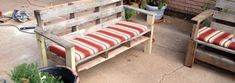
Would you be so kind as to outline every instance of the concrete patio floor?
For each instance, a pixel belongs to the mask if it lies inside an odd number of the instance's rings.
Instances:
[[[143,53],[142,45],[138,46],[123,53],[116,57],[98,65],[88,70],[83,71],[79,73],[81,83],[144,83],[235,83],[235,74],[218,68],[204,63],[200,62],[196,64],[191,68],[183,66],[183,63],[185,55],[189,37],[190,31],[191,33],[192,24],[187,21],[173,17],[165,16],[165,22],[155,26],[155,38],[156,42],[153,44],[153,51],[152,55],[147,55]],[[23,33],[18,31],[13,27],[4,27],[0,26],[0,64],[0,80],[5,78],[8,82],[6,83],[11,83],[9,76],[10,70],[14,68],[17,64],[24,63],[30,63],[34,62],[39,63],[39,50],[36,42],[35,35]],[[0,8],[4,8],[3,11],[13,10],[14,8],[19,7],[23,5],[27,5],[26,0],[0,0]],[[33,2],[38,2],[37,4],[46,6],[50,4],[45,0],[29,0]],[[55,4],[63,3],[72,0],[56,0]],[[31,10],[40,8],[36,6],[28,5]]]

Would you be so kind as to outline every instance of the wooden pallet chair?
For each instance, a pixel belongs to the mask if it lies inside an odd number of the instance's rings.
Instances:
[[[69,67],[78,72],[92,67],[113,57],[133,47],[142,43],[145,43],[144,53],[151,54],[152,47],[152,43],[154,27],[154,20],[155,14],[144,10],[129,6],[123,5],[122,0],[81,0],[77,1],[59,5],[49,8],[41,10],[35,10],[35,16],[37,20],[38,27],[35,29],[37,41],[40,48],[41,56],[41,66],[48,66],[48,58],[54,61],[57,61],[61,59],[64,60],[65,65]],[[124,9],[129,9],[146,14],[147,14],[147,20],[144,25],[128,21],[125,21],[125,13]],[[61,34],[60,30],[66,32],[66,30],[72,30],[66,33],[69,34]]]
[[[188,49],[185,60],[185,66],[193,67],[192,66],[193,64],[195,59],[217,66],[230,71],[235,72],[235,59],[234,61],[235,53],[235,42],[232,42],[232,38],[235,36],[233,34],[235,30],[235,15],[230,12],[226,12],[223,10],[235,11],[235,1],[231,0],[217,0],[215,7],[217,7],[213,10],[207,10],[198,15],[193,18],[192,19],[192,20],[197,22],[194,26],[192,31],[191,38],[189,41]],[[201,24],[206,18],[212,18],[211,27],[202,27]]]

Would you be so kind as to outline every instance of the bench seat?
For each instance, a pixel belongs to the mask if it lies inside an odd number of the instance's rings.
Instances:
[[[148,30],[146,26],[132,22],[128,21],[121,21],[113,25],[111,25],[106,28],[104,28],[93,33],[90,33],[83,36],[82,37],[80,36],[68,41],[76,45],[75,48],[75,55],[76,53],[75,60],[77,62],[85,58],[93,55],[107,49],[124,42],[134,37],[138,36],[143,33],[149,32],[151,30]],[[58,45],[53,43],[48,47],[49,51],[58,56],[65,58],[65,49],[62,47]]]
[[[209,43],[223,47],[233,50],[235,50],[235,42],[232,42],[231,40],[233,36],[232,34],[226,32],[220,31],[216,29],[208,27],[204,27],[198,30],[198,34],[197,39],[204,42]]]

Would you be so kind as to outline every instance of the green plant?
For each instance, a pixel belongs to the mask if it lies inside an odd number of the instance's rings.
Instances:
[[[55,77],[49,74],[44,72],[40,72],[39,68],[37,64],[29,64],[23,63],[25,64],[21,64],[15,67],[11,72],[10,76],[11,78],[14,82],[15,83],[63,83],[60,79],[62,78],[60,77]]]
[[[214,7],[213,3],[215,3],[215,0],[210,0],[206,2],[201,8],[204,10],[213,9]],[[203,21],[202,24],[204,26],[210,27],[211,24],[210,19],[207,19]]]
[[[166,5],[167,1],[165,0],[144,0],[141,2],[145,3],[145,6],[147,4],[153,6],[158,6],[159,9],[161,9]]]
[[[125,17],[127,20],[137,15],[136,11],[131,9],[125,9]],[[137,7],[139,6],[138,3],[132,3],[132,6]]]

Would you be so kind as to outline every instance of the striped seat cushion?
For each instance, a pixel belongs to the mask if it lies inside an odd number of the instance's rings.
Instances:
[[[78,61],[82,59],[97,53],[104,50],[121,43],[125,41],[142,33],[149,31],[146,26],[138,24],[133,22],[125,21],[120,21],[114,25],[108,26],[109,27],[97,31],[93,33],[87,34],[86,35],[82,37],[78,37],[68,41],[76,45],[75,48],[75,52],[76,56],[75,57],[76,61]],[[49,51],[50,51],[55,54],[64,58],[65,58],[65,49],[62,47],[56,44],[52,44],[48,47]]]
[[[223,47],[228,48],[234,50],[235,50],[235,42],[232,42],[231,40],[233,36],[232,34],[217,30],[213,28],[206,27],[202,27],[204,28],[199,29],[197,37],[198,40],[209,43]]]

